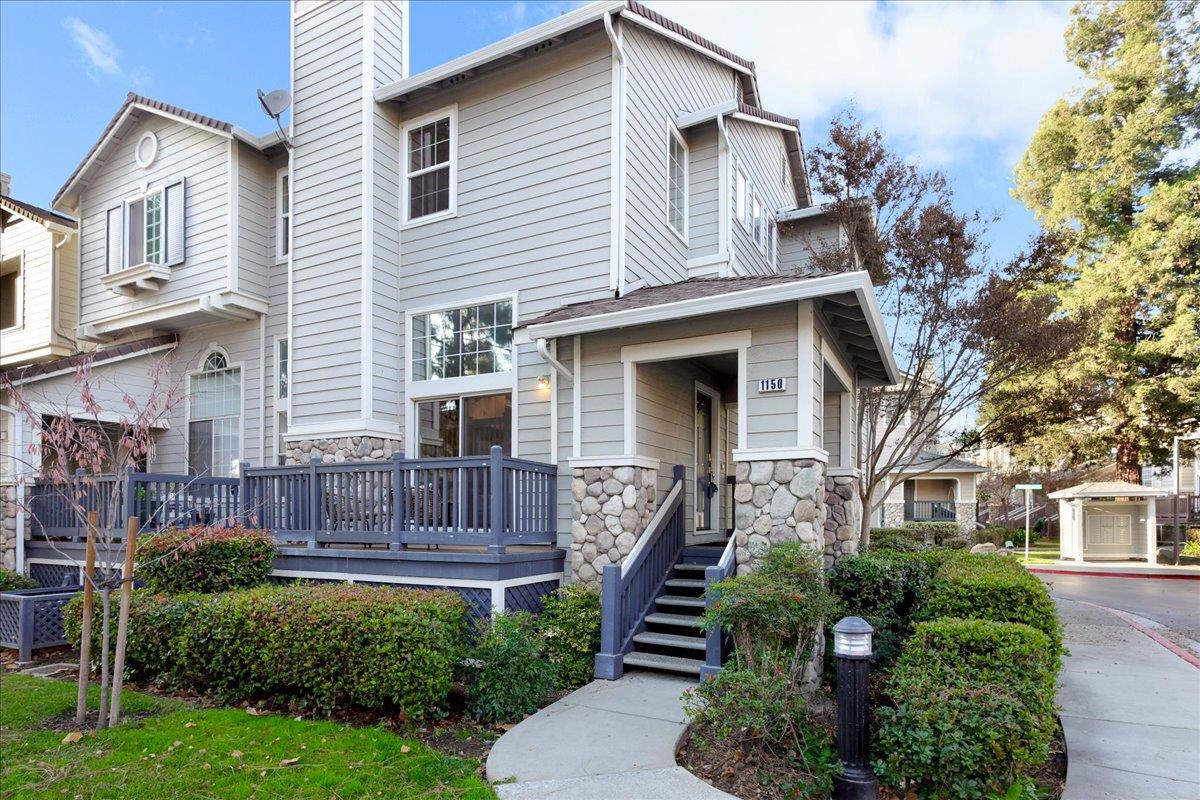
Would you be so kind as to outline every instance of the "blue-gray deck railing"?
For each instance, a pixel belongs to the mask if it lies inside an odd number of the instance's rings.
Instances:
[[[950,501],[920,500],[905,500],[904,505],[904,517],[906,521],[956,521],[956,510],[954,502]]]
[[[595,678],[613,680],[623,675],[623,656],[632,650],[634,636],[645,627],[644,619],[661,590],[684,546],[684,467],[676,465],[673,471],[673,486],[632,551],[622,564],[604,566],[601,591],[602,614],[601,647],[595,658]]]
[[[137,515],[143,531],[170,526],[243,524],[271,531],[279,542],[302,542],[309,546],[351,544],[403,549],[409,546],[464,545],[485,546],[489,552],[503,552],[511,545],[555,543],[557,535],[557,466],[506,456],[499,446],[483,457],[407,459],[253,468],[245,467],[240,479],[130,472],[121,497],[114,497],[120,483],[115,476],[76,475],[66,487],[39,480],[30,487],[34,535],[81,540],[87,534],[66,494],[74,492],[85,508],[100,513],[99,526],[116,538],[123,536],[127,517]]]
[[[732,576],[736,567],[735,550],[735,538],[731,536],[717,564],[707,566],[705,570],[705,592],[706,608],[711,608],[718,599],[717,592],[713,589],[715,584]],[[728,635],[717,626],[705,632],[706,647],[705,662],[701,669],[701,678],[713,677],[722,671]]]

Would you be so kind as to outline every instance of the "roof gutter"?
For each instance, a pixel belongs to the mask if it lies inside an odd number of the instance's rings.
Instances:
[[[561,375],[569,380],[574,380],[573,373],[568,369],[550,353],[548,346],[548,339],[539,337],[536,341],[536,349],[542,359],[552,367]]]

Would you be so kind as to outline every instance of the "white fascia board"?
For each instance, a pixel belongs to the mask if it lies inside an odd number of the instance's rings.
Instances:
[[[722,56],[712,50],[658,24],[636,13],[622,14],[622,19],[626,19],[647,29],[670,41],[696,52],[741,74],[754,77],[753,71],[738,63]],[[620,3],[620,7],[624,7],[624,3]]]
[[[199,312],[207,312],[232,319],[239,318],[249,319],[267,313],[268,304],[265,299],[247,293],[226,291],[200,295],[168,302],[107,317],[102,320],[82,325],[85,330],[85,338],[99,337],[135,327],[152,327],[154,323],[170,319],[181,315]]]
[[[606,14],[618,12],[626,7],[625,0],[601,0],[564,14],[535,27],[410,77],[381,86],[374,91],[374,99],[379,102],[388,101],[470,70],[581,26],[602,20]]]
[[[679,115],[674,121],[676,127],[682,130],[710,121],[715,121],[718,116],[733,114],[739,105],[736,100],[730,100],[693,112],[689,112]]]
[[[799,280],[792,282],[667,303],[521,327],[514,330],[514,340],[518,343],[527,343],[538,338],[551,338],[653,323],[816,297],[832,294],[872,288],[866,272],[850,272],[840,274]]]
[[[865,286],[859,288],[856,292],[865,313],[865,317],[872,336],[881,355],[891,385],[899,384],[900,380],[900,373],[888,337],[886,327],[879,308],[873,285],[870,280],[868,273],[860,271],[851,274],[864,276]]]
[[[834,212],[832,205],[823,204],[801,208],[794,208],[780,211],[775,215],[778,223],[805,220],[830,215]]]

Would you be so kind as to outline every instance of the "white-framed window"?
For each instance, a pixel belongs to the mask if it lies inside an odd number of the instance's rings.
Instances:
[[[416,381],[479,376],[512,371],[513,364],[512,328],[513,324],[513,304],[511,300],[501,300],[458,308],[454,308],[413,315],[411,326],[411,355],[412,379]]]
[[[686,243],[688,227],[687,213],[688,171],[689,150],[681,134],[673,125],[669,127],[667,152],[668,156],[667,171],[667,188],[666,207],[668,224]]]
[[[746,174],[739,159],[736,163],[735,170],[735,214],[739,222],[748,228],[746,223],[748,206],[747,197],[747,192],[748,186]]]
[[[181,263],[185,256],[184,223],[185,203],[184,180],[180,179],[161,186],[150,188],[105,211],[106,271],[110,273],[147,264],[170,265]]]
[[[481,456],[488,454],[493,445],[500,445],[506,454],[512,454],[513,423],[512,392],[502,392],[493,394],[460,395],[416,401],[417,458]]]
[[[289,340],[285,338],[276,339],[276,400],[285,400],[289,397],[290,377],[290,363]]]
[[[286,167],[277,171],[276,200],[276,261],[285,261],[290,253],[291,235],[291,188],[290,171]]]
[[[6,330],[20,328],[23,324],[23,255],[17,254],[0,260],[0,329]]]
[[[406,123],[401,130],[401,157],[403,172],[402,191],[403,223],[408,224],[426,223],[456,214],[457,153],[457,106],[452,106]]]
[[[751,212],[750,228],[753,240],[761,252],[765,253],[765,242],[766,240],[765,231],[764,208],[762,199],[756,193],[752,201]]]
[[[240,367],[231,365],[226,354],[218,350],[212,350],[206,356],[199,371],[190,374],[188,428],[188,474],[221,477],[236,476],[241,455],[242,388]]]
[[[769,260],[774,269],[778,272],[779,264],[779,229],[778,222],[771,216],[768,220],[769,224],[769,240],[768,244],[769,250]]]

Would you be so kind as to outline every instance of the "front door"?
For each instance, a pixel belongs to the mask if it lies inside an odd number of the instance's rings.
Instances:
[[[714,520],[714,498],[718,489],[714,459],[713,444],[714,417],[713,398],[704,392],[696,390],[695,428],[695,469],[696,481],[695,504],[695,531],[713,530],[716,526]]]

